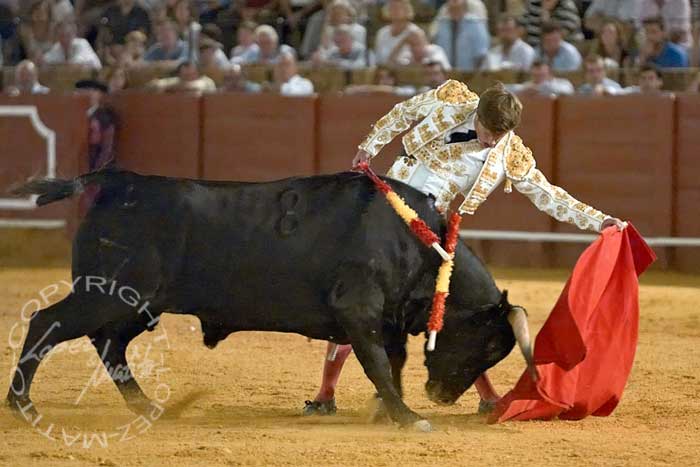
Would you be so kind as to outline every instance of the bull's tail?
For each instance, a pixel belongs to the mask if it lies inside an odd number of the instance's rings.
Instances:
[[[39,207],[53,202],[62,200],[83,192],[85,186],[97,182],[106,172],[93,172],[71,179],[45,178],[32,180],[22,185],[10,190],[11,193],[19,196],[34,195],[38,195],[36,203]]]

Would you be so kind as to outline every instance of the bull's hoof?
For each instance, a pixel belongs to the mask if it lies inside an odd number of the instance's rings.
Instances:
[[[24,420],[29,421],[35,420],[39,415],[38,411],[29,397],[24,397],[8,396],[5,401],[6,405],[15,416]]]
[[[419,420],[413,423],[413,427],[414,431],[419,432],[425,433],[432,432],[432,427],[430,423],[426,420],[422,419],[424,420]]]
[[[146,397],[134,397],[126,401],[127,408],[136,415],[144,415],[148,413],[154,406],[151,400]]]
[[[391,424],[392,420],[381,397],[375,395],[368,403],[368,412],[370,415],[369,419],[370,423],[377,424]]]
[[[482,399],[479,403],[478,410],[478,414],[481,415],[487,415],[491,413],[495,408],[496,402],[494,401],[487,401]]]

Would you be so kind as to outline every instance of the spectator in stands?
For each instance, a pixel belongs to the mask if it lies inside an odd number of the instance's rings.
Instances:
[[[109,94],[113,94],[125,90],[128,86],[127,73],[125,68],[121,66],[118,66],[111,68],[109,72],[106,77],[107,85]]]
[[[263,87],[258,83],[253,82],[246,79],[240,64],[229,64],[224,68],[223,79],[223,84],[220,91],[227,92],[260,93]]]
[[[430,43],[425,33],[422,29],[417,29],[409,34],[404,40],[408,46],[409,54],[405,55],[402,54],[398,57],[389,56],[389,64],[401,66],[412,65],[425,65],[426,63],[439,62],[446,71],[452,68],[445,52],[439,45]],[[395,50],[399,50],[398,46]]]
[[[661,68],[677,68],[688,67],[688,57],[686,52],[681,46],[671,43],[668,39],[664,29],[664,22],[659,18],[650,18],[643,21],[645,39],[640,49],[639,60],[639,64],[643,65],[650,62]]]
[[[236,63],[270,64],[274,64],[282,54],[287,53],[296,56],[294,49],[285,44],[279,44],[279,37],[275,29],[268,25],[261,25],[256,28],[255,33],[257,48],[249,51],[240,56]]]
[[[244,22],[239,27],[237,34],[237,45],[231,50],[231,63],[237,63],[245,61],[242,57],[259,53],[259,48],[255,40],[255,34],[256,24],[251,22]]]
[[[299,75],[295,56],[292,52],[284,51],[279,54],[279,56],[275,63],[273,71],[273,76],[274,80],[270,87],[274,91],[286,96],[308,96],[314,93],[313,83],[309,80]]]
[[[449,19],[450,16],[448,11],[449,7],[445,0],[427,0],[428,3],[433,1],[438,10],[432,22],[429,27],[429,35],[434,36],[441,20],[445,19]],[[467,10],[473,19],[488,21],[489,19],[487,8],[482,0],[467,0]],[[522,0],[509,0],[512,2],[514,1],[519,2]],[[495,2],[489,2],[490,5]]]
[[[174,61],[185,60],[187,53],[187,48],[185,42],[178,37],[178,32],[177,27],[174,22],[168,20],[158,25],[156,30],[157,42],[150,47],[144,56],[144,60],[149,62],[154,61]]]
[[[566,79],[554,77],[548,63],[540,60],[535,60],[532,65],[531,72],[531,80],[520,84],[510,84],[505,87],[512,92],[523,94],[537,94],[550,96],[563,95],[569,95],[574,93],[574,87],[570,81]]]
[[[107,36],[106,43],[124,44],[127,34],[133,31],[140,31],[149,36],[151,27],[150,20],[148,13],[141,7],[136,4],[136,0],[118,0],[117,3],[105,9],[101,22],[101,24]]]
[[[611,22],[616,22],[620,24],[625,24],[629,29],[633,29],[638,25],[640,12],[639,10],[640,0],[618,0],[614,1],[608,0],[593,0],[591,4],[585,13],[585,26],[598,34],[605,25]]]
[[[563,38],[570,42],[578,42],[583,40],[583,35],[581,29],[581,19],[576,5],[574,0],[528,0],[525,14],[523,19],[527,33],[527,42],[534,47],[539,46],[541,39],[544,34],[544,25],[548,23],[555,22],[561,26],[561,33]]]
[[[355,10],[348,0],[335,0],[324,9],[311,16],[300,50],[301,57],[308,57],[320,49],[322,55],[327,53],[333,46],[334,28],[344,25],[350,28],[353,37],[353,41],[360,46],[366,47],[366,31],[365,27],[357,23]]]
[[[73,3],[71,0],[50,0],[51,11],[53,20],[58,24],[63,22],[67,20],[75,20],[75,13]]]
[[[20,22],[14,50],[10,53],[11,61],[15,62],[28,59],[40,65],[43,63],[43,55],[52,47],[57,24],[53,16],[53,11],[48,0],[42,0],[32,4],[27,15]]]
[[[529,70],[535,57],[535,50],[518,36],[518,27],[516,19],[512,16],[504,16],[499,19],[497,26],[498,39],[499,44],[492,48],[487,55],[483,69],[494,71],[503,69],[522,70]]]
[[[40,84],[38,80],[38,73],[36,65],[31,60],[24,60],[16,66],[14,76],[14,84],[8,88],[7,93],[11,95],[34,94],[45,94],[49,92],[50,89]]]
[[[642,94],[659,94],[663,85],[662,75],[659,69],[653,65],[648,64],[641,67],[639,71],[638,80],[638,85],[628,87],[623,90],[625,94],[641,93]]]
[[[211,53],[213,54],[213,59],[217,68],[223,68],[229,64],[229,59],[223,49],[223,44],[221,43],[222,35],[221,29],[217,25],[209,23],[203,26],[200,33],[200,43],[208,39],[210,45],[215,46]]]
[[[435,62],[425,64],[425,79],[426,87],[418,90],[418,92],[424,92],[429,89],[433,89],[438,87],[443,84],[447,80],[447,76],[446,71],[441,64],[436,62]]]
[[[159,79],[152,81],[147,87],[163,92],[180,92],[198,94],[207,93],[216,91],[216,85],[212,79],[206,76],[201,75],[196,63],[185,61],[178,65],[175,77]]]
[[[625,42],[623,29],[617,21],[605,21],[599,29],[597,35],[590,48],[589,53],[599,55],[604,59],[606,68],[621,68],[630,65],[630,57]]]
[[[97,26],[101,19],[106,8],[113,4],[115,0],[75,0],[75,18],[79,27],[79,36],[86,38],[90,41],[95,41],[97,32]]]
[[[145,53],[145,47],[147,40],[147,36],[140,30],[129,32],[125,38],[125,44],[124,51],[122,54],[120,63],[127,67],[142,63],[144,61]]]
[[[581,85],[578,89],[579,94],[600,96],[620,94],[622,91],[620,84],[606,76],[606,71],[603,58],[597,55],[590,55],[584,60],[585,78],[585,83]]]
[[[397,85],[397,79],[396,74],[393,69],[384,66],[380,66],[375,69],[373,84],[363,85],[352,85],[345,87],[344,94],[357,94],[380,93],[396,94],[402,96],[410,96],[416,94],[416,88],[412,86],[401,86]]]
[[[538,50],[538,58],[548,63],[552,70],[560,72],[565,72],[578,70],[581,66],[582,58],[576,47],[563,39],[561,26],[556,23],[547,23],[542,26],[542,35],[541,44]]]
[[[278,0],[277,3],[282,20],[283,18],[281,36],[283,42],[288,42],[293,40],[293,36],[303,37],[305,33],[310,16],[319,11],[323,8],[323,2],[320,0]]]
[[[342,25],[334,28],[334,45],[326,55],[320,50],[315,53],[313,57],[314,63],[318,65],[329,65],[349,70],[372,66],[373,62],[373,57],[368,56],[366,49],[363,45],[356,43],[353,36],[352,29],[347,25]]]
[[[412,22],[414,15],[414,10],[409,0],[388,0],[387,4],[382,9],[382,17],[389,19],[389,24],[379,29],[376,35],[374,51],[377,64],[382,65],[387,63],[391,55],[400,56],[409,54],[408,46],[401,41],[411,32],[420,28]],[[400,50],[395,51],[396,47]]]
[[[71,21],[67,21],[58,26],[56,43],[44,55],[43,59],[45,64],[71,64],[82,65],[90,68],[101,69],[101,62],[87,40],[76,37],[77,31],[77,27],[75,23]]]
[[[168,16],[175,23],[176,29],[180,38],[185,39],[188,37],[190,24],[198,19],[193,11],[191,3],[191,0],[176,0],[173,5],[169,10]]]
[[[445,51],[452,67],[459,70],[472,71],[480,69],[489,50],[490,38],[485,20],[476,18],[469,13],[467,0],[447,0],[448,17],[439,20],[434,42]]]
[[[643,24],[649,19],[654,19],[661,18],[664,30],[667,31],[669,38],[673,36],[677,37],[680,43],[686,46],[690,46],[690,38],[691,26],[690,21],[691,15],[690,0],[640,0],[641,4],[640,11],[640,18]]]
[[[222,61],[219,54],[223,46],[218,42],[208,37],[202,37],[199,44],[199,60],[200,66],[203,70],[222,69],[229,64],[228,59],[226,59],[225,54]]]

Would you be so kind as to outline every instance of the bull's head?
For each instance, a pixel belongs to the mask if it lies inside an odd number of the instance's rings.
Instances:
[[[477,311],[456,309],[448,307],[445,317],[443,329],[438,336],[436,348],[431,352],[426,352],[426,364],[429,378],[426,384],[426,390],[430,399],[438,404],[452,404],[473,384],[477,377],[506,357],[511,351],[517,341],[530,368],[534,368],[532,364],[532,353],[524,308],[507,304],[507,293],[504,293],[501,303],[485,307]]]

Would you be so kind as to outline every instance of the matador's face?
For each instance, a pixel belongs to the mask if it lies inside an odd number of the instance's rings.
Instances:
[[[477,117],[475,117],[475,131],[477,135],[477,139],[483,148],[493,148],[497,143],[504,135],[506,133],[496,133],[489,130],[483,126]]]

